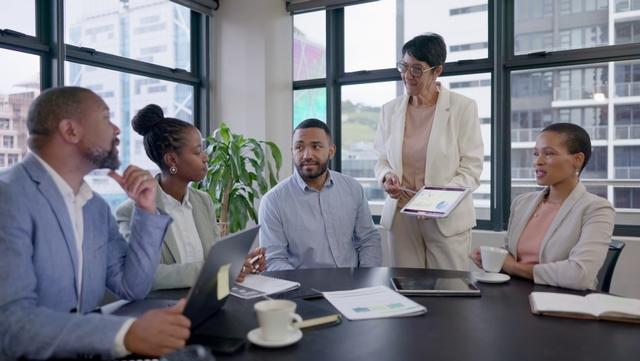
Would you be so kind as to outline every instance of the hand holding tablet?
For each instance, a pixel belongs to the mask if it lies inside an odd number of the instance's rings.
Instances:
[[[402,213],[431,218],[446,218],[468,193],[470,189],[459,187],[433,187],[425,186],[417,192],[401,210]]]

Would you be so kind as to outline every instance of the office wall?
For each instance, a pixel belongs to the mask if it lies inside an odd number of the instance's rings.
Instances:
[[[213,20],[213,75],[212,79],[213,97],[213,120],[215,128],[220,122],[226,122],[234,132],[241,133],[247,136],[273,141],[279,146],[283,154],[283,168],[280,174],[282,178],[291,174],[290,136],[292,129],[292,18],[285,10],[284,0],[222,0]]]

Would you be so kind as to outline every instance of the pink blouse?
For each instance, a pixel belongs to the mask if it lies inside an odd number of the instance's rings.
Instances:
[[[414,190],[421,188],[425,183],[426,154],[435,113],[436,105],[415,107],[409,104],[407,107],[402,150],[403,172],[403,176],[401,182],[401,186]],[[398,202],[398,208],[403,207],[414,194],[407,192],[402,192]]]
[[[539,264],[540,247],[546,232],[557,214],[562,204],[553,204],[542,200],[532,215],[524,229],[517,243],[517,261],[527,264]]]

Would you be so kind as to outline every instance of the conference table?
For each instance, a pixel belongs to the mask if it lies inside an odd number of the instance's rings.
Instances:
[[[302,339],[294,345],[278,349],[267,349],[247,343],[243,349],[231,355],[215,355],[217,360],[360,360],[364,361],[383,360],[583,360],[640,360],[640,325],[616,322],[572,319],[535,315],[531,313],[528,297],[532,291],[573,293],[564,289],[535,285],[527,280],[514,278],[503,284],[477,284],[481,291],[481,297],[440,296],[432,297],[410,297],[415,301],[427,307],[428,312],[422,316],[351,321],[344,319],[339,325],[304,330]],[[426,274],[449,277],[456,275],[471,277],[468,272],[380,267],[373,268],[312,269],[264,273],[271,276],[299,282],[305,287],[325,291],[334,291],[389,284],[392,276],[418,276]],[[246,338],[247,332],[258,326],[252,304],[262,299],[246,300],[231,296],[223,308],[193,333],[206,335]],[[165,291],[152,294],[155,298],[176,298],[184,295],[186,291]],[[324,307],[333,308],[325,299],[314,300]]]

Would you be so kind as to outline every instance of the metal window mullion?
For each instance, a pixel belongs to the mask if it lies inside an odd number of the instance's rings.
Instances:
[[[66,60],[77,63],[87,65],[123,72],[164,80],[191,85],[199,85],[200,79],[192,73],[179,69],[174,69],[154,64],[142,62],[135,60],[111,54],[96,51],[71,45],[66,45]]]
[[[210,58],[208,55],[210,50],[209,43],[209,18],[195,11],[191,11],[191,67],[193,74],[198,80],[198,84],[193,84],[193,117],[195,126],[205,135],[210,134],[213,124],[211,124],[210,118],[204,115],[210,114],[210,93],[208,81],[209,65]]]
[[[341,172],[341,84],[337,81],[344,73],[344,9],[326,10],[327,62],[326,74],[327,108],[327,123],[332,133],[333,142],[336,146],[336,152],[331,162],[331,169]]]
[[[506,62],[505,66],[512,70],[527,69],[576,65],[631,60],[640,58],[640,43],[631,43],[633,44],[612,45],[593,48],[588,48],[560,51],[562,52],[543,52],[524,55],[513,56]],[[513,28],[509,31],[513,34]]]
[[[491,217],[494,231],[501,231],[507,229],[510,207],[511,183],[510,160],[511,141],[510,130],[510,98],[510,73],[505,64],[512,50],[513,38],[513,15],[513,4],[510,0],[506,2],[498,0],[491,3],[491,7],[495,15],[495,20],[493,26],[493,42],[494,46],[493,63],[493,74],[492,101],[494,120],[492,131],[492,160],[491,164],[492,178],[491,192],[493,196],[491,200],[492,204]]]
[[[7,49],[16,51],[26,53],[37,55],[46,55],[50,51],[50,47],[39,40],[35,37],[27,36],[16,36],[2,35],[0,38],[0,49]]]
[[[44,89],[64,85],[64,61],[65,57],[64,34],[64,4],[63,0],[43,0],[41,1],[36,1],[36,34],[41,44],[47,47],[47,51],[41,55],[40,62],[40,89]]]
[[[327,83],[325,78],[321,78],[319,79],[299,80],[293,82],[293,89],[294,91],[299,90],[312,89],[326,87],[326,83]]]

